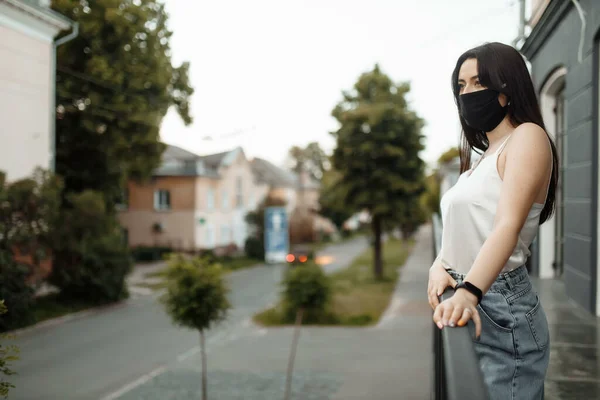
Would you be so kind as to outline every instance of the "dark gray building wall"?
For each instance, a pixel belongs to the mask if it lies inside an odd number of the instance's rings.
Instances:
[[[564,240],[564,280],[567,294],[578,303],[591,312],[595,312],[596,276],[597,170],[598,166],[597,157],[598,139],[597,124],[598,112],[596,103],[598,86],[595,80],[597,75],[594,71],[598,66],[595,60],[598,56],[595,48],[597,44],[594,39],[600,25],[600,1],[581,0],[580,4],[585,11],[587,25],[584,42],[582,63],[578,62],[581,22],[576,9],[570,0],[554,0],[545,12],[549,14],[554,13],[554,21],[559,21],[549,30],[551,18],[542,19],[541,23],[546,23],[546,27],[537,27],[538,35],[534,38],[534,31],[522,49],[532,65],[532,75],[538,94],[549,75],[559,67],[567,67],[565,94],[566,131],[564,152],[561,157],[564,168],[563,180],[565,191]]]

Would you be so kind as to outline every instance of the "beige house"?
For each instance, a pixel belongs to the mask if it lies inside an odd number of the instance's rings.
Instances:
[[[250,210],[254,210],[264,192],[256,183],[251,166],[241,147],[227,152],[205,156],[200,156],[175,146],[168,146],[162,158],[162,165],[155,172],[151,182],[143,185],[132,182],[128,184],[125,204],[120,206],[119,217],[122,225],[126,231],[130,246],[167,246],[182,250],[221,249],[232,244],[242,249],[249,230],[244,219]]]
[[[0,170],[6,172],[8,180],[17,180],[30,175],[36,167],[52,168],[54,148],[53,130],[54,122],[54,98],[55,64],[54,57],[56,44],[55,39],[59,32],[72,29],[72,21],[49,9],[50,0],[0,0],[0,119],[3,125],[0,131]]]

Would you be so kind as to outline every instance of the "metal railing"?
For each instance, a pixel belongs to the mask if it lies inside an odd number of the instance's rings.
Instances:
[[[470,334],[467,326],[440,329],[433,323],[433,350],[434,366],[432,400],[460,400],[464,399],[483,400],[489,397]],[[439,215],[433,214],[434,258],[438,255],[440,248],[442,227]],[[447,288],[440,297],[440,302],[449,298],[454,294],[453,288]]]

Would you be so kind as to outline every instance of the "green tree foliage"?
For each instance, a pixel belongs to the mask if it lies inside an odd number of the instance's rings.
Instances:
[[[344,188],[340,183],[342,176],[335,168],[324,172],[321,182],[321,186],[319,199],[320,207],[319,213],[329,219],[335,224],[337,228],[341,230],[345,221],[346,221],[354,214],[354,210],[346,204]]]
[[[426,189],[421,198],[421,206],[425,213],[426,220],[430,218],[432,214],[441,212],[439,211],[440,204],[440,184],[437,170],[436,170],[426,177],[425,186]]]
[[[426,189],[421,198],[421,206],[425,213],[425,218],[429,220],[431,214],[440,213],[440,200],[441,193],[439,173],[439,168],[460,157],[459,151],[457,147],[452,147],[440,155],[437,161],[437,167],[431,174],[426,177],[425,186]]]
[[[460,153],[458,148],[456,147],[452,147],[442,154],[438,159],[438,164],[444,164],[449,162],[455,159],[460,157]]]
[[[419,227],[428,220],[428,214],[426,210],[422,205],[421,197],[413,197],[411,202],[406,202],[400,211],[401,213],[398,225],[402,234],[403,239],[408,239],[415,233],[416,233]],[[424,191],[421,196],[425,193]]]
[[[169,41],[172,34],[168,27],[168,19],[163,2],[152,0],[54,0],[52,4],[53,9],[79,23],[79,34],[75,39],[59,47],[57,57],[56,170],[65,182],[61,218],[64,222],[55,242],[55,267],[52,280],[60,286],[66,296],[82,296],[93,301],[116,300],[127,295],[124,279],[131,265],[115,215],[114,203],[120,199],[125,183],[130,179],[141,180],[149,177],[158,164],[165,145],[160,142],[159,130],[163,117],[172,105],[187,124],[191,122],[189,99],[193,92],[188,79],[189,63],[173,66]]]
[[[23,326],[33,320],[33,299],[34,291],[33,286],[39,274],[41,261],[50,257],[49,250],[57,220],[61,186],[61,182],[49,173],[37,168],[31,178],[23,179],[7,184],[4,173],[0,173],[0,298],[4,300],[10,311],[0,319],[0,331],[6,331]]]
[[[61,213],[61,224],[57,229],[54,236],[55,261],[49,281],[61,289],[61,296],[65,299],[78,299],[94,303],[101,303],[117,301],[128,296],[125,279],[132,266],[132,261],[116,217],[107,212],[103,196],[100,192],[88,190],[78,194],[69,194],[67,200],[72,205]]]
[[[223,279],[223,271],[220,265],[208,262],[207,259],[199,258],[189,259],[182,255],[172,255],[169,261],[169,265],[166,276],[167,290],[162,299],[168,313],[176,325],[198,330],[200,334],[202,361],[202,399],[207,400],[207,374],[204,332],[214,324],[225,319],[231,306],[227,298],[228,290]]]
[[[376,66],[372,71],[362,74],[354,86],[354,90],[343,93],[343,99],[335,108],[332,113],[339,123],[339,129],[332,133],[338,143],[332,157],[333,166],[341,175],[337,185],[342,199],[349,209],[356,211],[367,210],[371,215],[374,240],[374,274],[377,279],[383,278],[383,268],[381,252],[381,239],[385,221],[393,221],[401,225],[424,188],[424,163],[418,155],[423,148],[421,130],[424,124],[421,118],[409,108],[406,96],[411,88],[408,83],[396,84]]]
[[[331,297],[331,285],[327,276],[319,266],[314,264],[303,264],[295,267],[287,272],[284,282],[284,297],[286,308],[295,314],[300,309],[316,311],[324,311]]]
[[[4,380],[4,377],[14,375],[15,373],[10,367],[11,363],[18,360],[19,349],[15,346],[7,346],[1,343],[0,344],[0,397],[7,398],[10,389],[15,387],[14,385]],[[0,316],[8,312],[4,302],[4,300],[0,300]],[[7,335],[0,335],[0,339],[7,339]]]
[[[193,92],[188,79],[189,63],[184,63],[178,67],[172,65],[169,41],[172,34],[167,25],[168,19],[163,2],[152,0],[54,0],[52,8],[79,23],[79,35],[73,40],[59,47],[57,57],[57,135],[56,172],[65,178],[66,191],[76,193],[88,189],[101,192],[110,206],[117,199],[126,180],[147,178],[159,164],[164,147],[159,138],[160,124],[169,107],[174,106],[185,122],[190,124],[189,99]]]
[[[289,155],[291,163],[291,168],[295,173],[308,172],[311,179],[320,180],[322,177],[324,172],[328,170],[330,166],[329,158],[325,152],[317,142],[311,142],[305,147],[293,146],[289,151]]]

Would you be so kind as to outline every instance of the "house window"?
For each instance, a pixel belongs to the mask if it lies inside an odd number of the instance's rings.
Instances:
[[[242,208],[243,206],[243,184],[242,177],[237,177],[236,180],[236,207],[238,208]]]
[[[229,198],[227,190],[223,190],[222,193],[222,209],[227,210],[229,206]]]
[[[214,210],[215,206],[215,196],[214,189],[210,188],[209,187],[207,194],[207,210],[210,211]]]
[[[154,193],[154,206],[155,210],[167,210],[171,209],[170,191],[161,189],[160,190],[156,190]]]
[[[215,240],[214,229],[212,223],[208,223],[206,226],[206,248],[210,249],[215,247]]]
[[[223,245],[227,245],[231,243],[231,234],[230,229],[228,225],[222,225],[221,228],[221,244]]]

